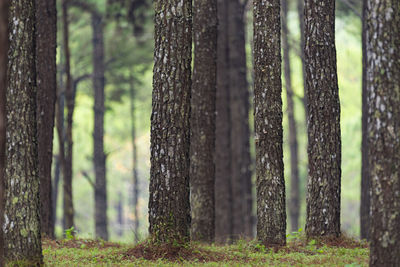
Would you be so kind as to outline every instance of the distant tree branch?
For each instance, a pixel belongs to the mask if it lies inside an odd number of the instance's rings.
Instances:
[[[92,180],[88,173],[85,171],[81,171],[81,173],[83,176],[89,183],[93,188],[94,189],[96,188],[95,184]]]
[[[68,0],[67,3],[68,6],[80,8],[80,9],[89,13],[94,16],[99,17],[97,18],[102,18],[102,15],[94,5],[85,1],[77,0]]]

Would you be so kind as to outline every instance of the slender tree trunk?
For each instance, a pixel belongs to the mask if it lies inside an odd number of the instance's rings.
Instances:
[[[340,236],[340,207],[341,173],[341,143],[340,120],[340,107],[337,77],[335,39],[335,0],[323,0],[319,1],[305,0],[305,35],[306,39],[305,50],[306,75],[308,102],[308,152],[309,166],[307,210],[306,233],[308,237],[335,236]]]
[[[363,1],[362,24],[362,145],[361,149],[362,153],[362,168],[361,172],[362,176],[361,187],[361,195],[360,218],[360,235],[362,239],[369,239],[370,217],[370,181],[368,161],[368,114],[367,91],[367,82],[366,78],[367,74],[367,66],[366,43],[366,1]]]
[[[138,204],[139,194],[139,188],[138,165],[137,157],[136,134],[136,129],[135,124],[136,120],[135,115],[135,109],[134,102],[135,98],[134,81],[133,76],[131,76],[130,83],[130,88],[131,122],[131,126],[132,152],[133,150],[132,158],[132,162],[133,168],[132,166],[133,198],[133,203],[132,203],[134,214],[133,226],[134,232],[135,242],[137,243],[139,240],[139,208]]]
[[[123,236],[123,223],[124,225],[123,218],[123,204],[122,195],[120,191],[119,193],[119,197],[118,202],[116,206],[117,214],[117,220],[118,226],[117,235],[121,237]]]
[[[55,162],[53,186],[52,191],[52,219],[51,217],[52,223],[52,227],[51,231],[54,235],[55,228],[55,225],[57,217],[56,215],[57,207],[57,203],[59,192],[59,187],[61,172],[60,162],[60,158],[59,154],[56,158]]]
[[[299,21],[300,35],[300,56],[302,64],[303,85],[304,93],[303,102],[305,114],[305,121],[307,124],[308,112],[308,107],[307,94],[306,71],[305,56],[304,52],[305,44],[305,31],[304,10],[304,1],[306,0],[297,0],[297,8]]]
[[[282,91],[281,78],[281,33],[280,10],[280,0],[262,0],[254,2],[254,23],[255,79],[255,124],[256,164],[257,186],[257,215],[258,219],[257,228],[257,238],[265,245],[286,245],[286,222],[285,189],[283,157],[282,99],[281,96]]]
[[[93,72],[94,102],[94,131],[93,135],[94,141],[94,158],[95,182],[95,219],[96,237],[102,238],[104,240],[108,240],[107,219],[107,198],[106,175],[106,157],[104,153],[104,125],[105,99],[104,92],[105,80],[104,73],[105,69],[104,62],[104,45],[103,22],[101,17],[94,14],[92,14],[93,44]]]
[[[64,181],[63,188],[64,224],[64,229],[69,229],[74,226],[74,213],[72,191],[72,167],[73,157],[72,159],[73,147],[72,131],[73,123],[73,115],[75,103],[74,98],[74,94],[72,86],[72,79],[70,69],[70,61],[69,38],[68,8],[68,0],[63,0],[62,7],[63,15],[62,13],[63,25],[63,41],[65,60],[65,64],[66,82],[65,91],[67,110],[67,123],[65,143],[67,148],[64,152],[63,174]],[[61,148],[60,152],[65,149],[60,147]]]
[[[298,153],[297,130],[294,112],[293,92],[291,80],[290,53],[290,48],[288,40],[290,34],[287,21],[288,17],[288,0],[281,0],[282,8],[282,42],[284,62],[284,73],[286,90],[287,100],[287,110],[289,125],[289,137],[290,157],[291,177],[291,181],[289,209],[291,228],[292,231],[297,231],[299,227],[300,199],[298,160]]]
[[[149,209],[150,233],[153,240],[162,242],[181,241],[187,241],[190,236],[190,200],[189,175],[190,125],[189,120],[190,116],[192,32],[192,6],[189,0],[178,1],[156,0],[154,4],[155,10],[155,61],[153,83],[153,106],[151,120],[151,169]]]
[[[367,73],[366,81],[368,113],[368,151],[369,171],[371,182],[371,201],[370,266],[398,266],[400,262],[400,193],[400,72],[400,4],[399,0],[381,1],[367,0],[366,23]]]
[[[41,217],[42,233],[49,238],[54,238],[52,222],[51,177],[51,171],[53,152],[53,137],[54,119],[56,95],[56,43],[57,25],[56,0],[36,0],[36,17],[37,21],[36,32],[36,57],[37,79],[37,113],[38,147],[39,172],[41,191]]]
[[[40,206],[40,183],[38,173],[38,156],[36,114],[36,77],[35,54],[35,1],[28,0],[12,1],[10,10],[9,31],[10,48],[8,56],[7,87],[6,99],[7,125],[5,184],[6,197],[5,202],[4,222],[3,226],[5,255],[7,262],[14,261],[21,261],[31,266],[43,263],[41,243]]]
[[[231,131],[229,98],[229,64],[228,25],[228,4],[229,0],[217,0],[218,29],[217,40],[217,81],[216,104],[216,127],[215,160],[215,241],[219,243],[229,242],[232,238],[233,230],[233,214],[231,178],[231,152],[230,131]]]
[[[8,45],[9,47],[8,38],[8,25],[9,5],[9,1],[0,1],[0,225],[3,225],[4,217],[4,192],[5,176],[4,178],[5,170],[6,132],[6,101],[7,79],[6,75],[7,73],[7,65]],[[3,232],[4,231],[0,230],[0,266],[4,266],[4,249]]]
[[[229,56],[230,103],[231,131],[230,130],[231,146],[231,170],[232,184],[233,206],[233,232],[234,238],[238,238],[242,236],[252,237],[252,213],[251,174],[250,163],[251,165],[249,138],[250,140],[249,119],[249,94],[246,73],[247,63],[246,65],[245,37],[244,6],[240,0],[230,0],[228,6],[228,30]]]
[[[193,10],[194,50],[194,59],[193,82],[191,109],[191,127],[190,170],[192,221],[191,236],[193,240],[201,241],[211,243],[214,241],[215,228],[215,198],[214,194],[215,178],[215,160],[214,162],[215,146],[216,76],[217,66],[216,62],[217,54],[217,4],[216,0],[195,0]]]

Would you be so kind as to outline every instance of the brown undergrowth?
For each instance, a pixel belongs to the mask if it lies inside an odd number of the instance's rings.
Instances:
[[[215,262],[232,261],[243,262],[247,258],[242,256],[228,255],[224,253],[216,251],[212,251],[204,248],[199,245],[191,243],[186,245],[162,244],[154,244],[150,242],[144,242],[139,244],[132,248],[127,249],[124,254],[123,259],[128,260],[135,258],[139,259],[141,258],[152,261],[155,261],[159,259],[167,260],[173,262],[191,261],[202,262]]]
[[[75,238],[75,239],[54,240],[48,239],[44,239],[42,242],[44,248],[50,247],[55,248],[72,248],[89,249],[96,248],[100,249],[113,248],[119,248],[122,246],[121,245],[117,243],[107,242],[102,240],[82,239]]]

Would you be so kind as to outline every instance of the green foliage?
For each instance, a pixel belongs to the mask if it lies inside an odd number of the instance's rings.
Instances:
[[[75,239],[75,228],[73,226],[70,228],[65,230],[65,236],[66,240],[71,240]]]

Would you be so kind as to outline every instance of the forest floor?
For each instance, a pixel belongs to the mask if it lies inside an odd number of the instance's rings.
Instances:
[[[253,241],[238,240],[234,245],[202,245],[195,242],[185,246],[152,246],[145,241],[135,246],[108,242],[80,239],[60,240],[56,241],[48,240],[43,241],[43,253],[46,266],[231,266],[349,266],[368,266],[369,251],[367,243],[359,242],[349,238],[343,238],[321,242],[315,240],[307,241],[301,237],[289,235],[287,246],[282,248],[267,248]]]

